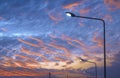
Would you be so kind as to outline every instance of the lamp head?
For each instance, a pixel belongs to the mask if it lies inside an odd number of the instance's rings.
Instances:
[[[75,17],[76,15],[70,12],[65,12],[66,15],[70,17]]]
[[[83,59],[80,57],[79,56],[80,61],[85,62],[88,60]]]

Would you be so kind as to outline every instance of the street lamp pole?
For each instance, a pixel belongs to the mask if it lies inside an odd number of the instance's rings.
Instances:
[[[99,18],[88,17],[82,16],[77,16],[74,14],[70,12],[66,12],[66,15],[72,17],[83,18],[87,19],[98,20],[102,22],[103,24],[103,44],[104,56],[104,78],[106,78],[106,34],[105,29],[106,31],[105,26],[105,21],[103,19]]]
[[[51,73],[49,71],[49,78],[51,78]]]
[[[86,62],[93,63],[95,65],[95,69],[96,73],[95,72],[96,78],[97,78],[97,64],[94,62],[88,61]]]
[[[85,60],[80,57],[80,60],[84,62],[88,62],[94,64],[95,66],[95,74],[96,78],[97,78],[97,64],[94,62],[87,60]]]
[[[68,74],[67,73],[67,78],[68,78]]]

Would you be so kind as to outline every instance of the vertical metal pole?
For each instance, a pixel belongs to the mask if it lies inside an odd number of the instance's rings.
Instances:
[[[105,21],[103,20],[102,19],[103,23],[103,33],[104,41],[103,39],[104,43],[103,41],[104,49],[104,78],[106,78],[106,34],[105,30],[106,32],[105,25]]]
[[[51,78],[51,73],[49,71],[49,78]]]
[[[94,74],[96,74],[96,78],[97,78],[97,66],[95,62],[95,69],[96,73]]]
[[[68,74],[67,77],[68,78]]]

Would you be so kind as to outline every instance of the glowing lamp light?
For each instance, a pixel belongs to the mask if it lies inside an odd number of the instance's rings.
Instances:
[[[65,12],[66,15],[70,17],[75,17],[75,14],[74,14],[70,12]]]

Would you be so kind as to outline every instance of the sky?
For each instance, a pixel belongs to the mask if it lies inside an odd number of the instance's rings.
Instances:
[[[77,18],[71,17],[66,16],[65,12],[71,12],[78,16],[84,16],[98,18],[105,20],[106,33],[106,37],[107,71],[107,78],[120,78],[119,70],[120,68],[120,56],[119,58],[120,52],[120,25],[119,27],[120,22],[119,18],[120,18],[120,0],[11,0],[0,0],[0,78],[16,78],[17,75],[21,78],[48,78],[48,73],[51,72],[53,78],[63,78],[67,77],[74,78],[80,78],[95,77],[95,65],[91,63],[87,62],[80,61],[80,58],[89,61],[93,62],[97,64],[97,68],[98,78],[103,78],[104,61],[103,56],[103,23],[98,20],[93,20],[81,18]]]

